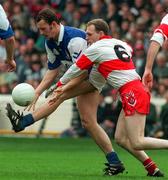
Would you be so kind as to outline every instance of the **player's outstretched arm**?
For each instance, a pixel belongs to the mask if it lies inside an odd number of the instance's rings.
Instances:
[[[155,41],[151,41],[151,43],[148,50],[146,64],[144,73],[142,79],[143,84],[150,90],[151,89],[153,84],[153,80],[152,69],[155,58],[160,48],[160,44],[159,43]]]
[[[10,72],[15,71],[16,69],[16,64],[14,60],[14,54],[15,44],[15,40],[14,36],[12,36],[4,40],[5,42],[6,50],[7,54],[7,58],[6,58],[5,62],[7,65],[7,71]]]

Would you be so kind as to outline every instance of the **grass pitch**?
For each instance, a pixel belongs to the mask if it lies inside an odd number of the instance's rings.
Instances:
[[[48,139],[44,138],[40,139],[16,138],[12,138],[0,137],[0,180],[109,180],[113,179],[120,180],[136,180],[163,179],[167,179],[168,175],[168,151],[164,150],[160,151],[148,151],[148,153],[157,163],[160,168],[165,174],[165,178],[156,178],[146,177],[146,172],[141,164],[124,150],[120,148],[113,143],[115,149],[124,163],[126,168],[126,170],[123,174],[111,177],[103,176],[102,170],[104,167],[104,163],[106,160],[103,154],[97,147],[91,139]]]

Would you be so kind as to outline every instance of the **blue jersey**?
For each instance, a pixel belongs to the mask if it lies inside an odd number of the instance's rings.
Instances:
[[[2,6],[0,4],[0,38],[2,39],[6,39],[14,35],[14,33],[7,18],[6,14]]]
[[[53,40],[46,40],[45,45],[46,50],[47,54],[48,62],[48,69],[52,70],[57,68],[62,64],[66,65],[68,69],[72,65],[80,55],[84,49],[85,50],[87,47],[87,43],[85,39],[86,37],[86,33],[83,31],[76,28],[60,25],[60,33],[57,41]]]

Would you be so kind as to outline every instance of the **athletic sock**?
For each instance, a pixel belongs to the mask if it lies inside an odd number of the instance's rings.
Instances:
[[[143,162],[143,164],[145,168],[148,172],[151,176],[152,175],[156,173],[159,169],[158,169],[156,164],[149,158],[147,159]]]
[[[113,151],[109,153],[106,155],[106,158],[109,164],[117,164],[121,162],[118,157],[117,153]]]
[[[33,117],[32,114],[28,114],[28,115],[23,116],[22,120],[20,121],[20,125],[22,129],[23,129],[28,126],[34,123],[35,122]]]

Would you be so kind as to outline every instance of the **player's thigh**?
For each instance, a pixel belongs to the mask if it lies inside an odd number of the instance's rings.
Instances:
[[[121,141],[124,141],[127,137],[128,139],[127,134],[125,120],[125,115],[123,109],[121,111],[117,122],[115,134],[115,138],[116,142],[121,143]]]
[[[133,143],[134,143],[140,140],[140,138],[144,137],[144,132],[146,119],[146,115],[141,114],[137,112],[134,113],[136,114],[129,116],[125,116],[125,120],[127,133],[130,141]]]
[[[97,91],[95,91],[90,93],[84,94],[83,94],[77,97],[77,103],[78,109],[82,120],[83,119],[97,120],[97,109],[99,102],[99,92]]]

